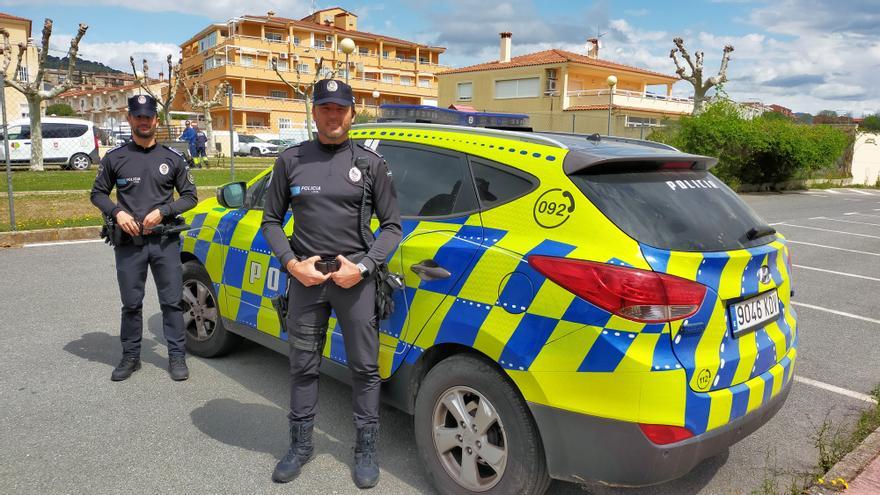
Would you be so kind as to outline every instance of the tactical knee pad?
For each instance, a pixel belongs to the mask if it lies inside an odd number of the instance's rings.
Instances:
[[[327,330],[327,325],[317,326],[297,323],[295,327],[294,332],[290,337],[293,345],[296,349],[308,352],[322,352]]]

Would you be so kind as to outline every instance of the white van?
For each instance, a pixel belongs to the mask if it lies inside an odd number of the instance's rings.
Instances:
[[[64,169],[87,170],[91,164],[99,161],[98,147],[99,142],[92,122],[80,119],[66,118],[43,117],[41,125],[42,131],[44,163],[58,163]],[[8,127],[10,161],[14,163],[29,163],[31,158],[31,131],[29,119],[19,119],[10,123]],[[5,162],[5,148],[0,143],[0,161]]]

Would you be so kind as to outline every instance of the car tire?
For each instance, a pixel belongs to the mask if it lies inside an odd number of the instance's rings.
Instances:
[[[87,170],[91,165],[91,158],[87,154],[81,153],[75,153],[70,159],[68,163],[68,167],[73,170],[82,171]]]
[[[261,156],[261,152],[259,148],[251,148],[250,152],[250,156],[255,157],[259,157]]]
[[[240,337],[228,331],[224,327],[217,302],[217,298],[212,281],[202,265],[196,261],[189,261],[183,264],[183,295],[182,300],[186,347],[191,354],[207,358],[220,356],[228,352],[240,341]]]
[[[423,381],[417,395],[414,414],[415,438],[419,454],[436,489],[443,494],[518,494],[539,495],[545,492],[550,482],[540,435],[526,404],[510,380],[494,367],[477,357],[469,355],[456,355],[442,361],[432,368]],[[455,406],[467,412],[468,418],[461,418],[448,406]],[[477,427],[477,419],[483,420],[488,427]]]

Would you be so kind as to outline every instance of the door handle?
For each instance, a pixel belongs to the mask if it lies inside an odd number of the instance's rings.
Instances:
[[[451,273],[431,259],[427,259],[415,264],[411,265],[411,271],[417,274],[421,280],[428,281],[446,279],[450,277]]]

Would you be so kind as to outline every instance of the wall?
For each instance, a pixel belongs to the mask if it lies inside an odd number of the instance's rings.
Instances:
[[[880,179],[880,134],[872,133],[862,133],[857,139],[854,148],[854,155],[852,163],[852,169],[853,183],[858,184],[875,185]]]

